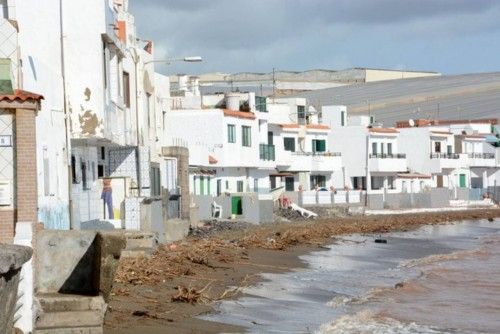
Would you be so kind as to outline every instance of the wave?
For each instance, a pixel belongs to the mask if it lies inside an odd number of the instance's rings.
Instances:
[[[316,334],[341,334],[345,333],[354,334],[391,334],[395,333],[402,334],[422,334],[453,333],[453,331],[448,331],[414,323],[404,323],[392,318],[385,317],[381,317],[369,310],[365,310],[353,315],[342,316],[333,322],[320,327]]]

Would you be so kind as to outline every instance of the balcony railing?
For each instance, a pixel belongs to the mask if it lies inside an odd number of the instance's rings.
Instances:
[[[469,158],[484,159],[493,159],[495,158],[495,154],[493,153],[470,153],[468,154]]]
[[[406,159],[406,154],[403,154],[399,153],[397,154],[369,154],[369,158],[384,159]]]
[[[273,145],[264,144],[260,144],[260,159],[262,160],[271,161],[275,161],[275,146]]]
[[[302,156],[316,156],[335,157],[340,157],[342,153],[338,152],[302,152],[296,151],[298,152],[292,152],[293,155]]]
[[[453,153],[431,153],[430,156],[431,159],[458,159],[460,158],[459,154]]]

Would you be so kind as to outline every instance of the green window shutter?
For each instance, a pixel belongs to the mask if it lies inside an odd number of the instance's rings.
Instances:
[[[343,110],[341,113],[341,126],[344,126],[345,124],[345,113]]]
[[[229,124],[227,125],[228,139],[228,143],[235,143],[236,141],[236,132],[235,125]]]
[[[312,146],[313,152],[317,152],[317,140],[312,140]]]
[[[284,145],[285,151],[288,151],[295,152],[295,138],[291,137],[285,137],[284,140]]]
[[[326,140],[318,140],[317,142],[319,143],[319,147],[318,152],[325,152],[326,150]]]
[[[207,195],[211,195],[211,177],[207,177]]]
[[[251,127],[247,126],[242,126],[242,146],[250,147],[251,145]]]

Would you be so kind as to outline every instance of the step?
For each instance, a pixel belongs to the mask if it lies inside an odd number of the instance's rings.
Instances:
[[[156,242],[153,236],[141,236],[139,237],[127,237],[126,242],[126,250],[140,248],[152,248],[156,246]]]
[[[101,310],[90,310],[86,311],[76,311],[54,312],[49,312],[40,314],[36,322],[36,326],[37,330],[44,329],[52,329],[75,328],[84,327],[82,328],[95,327],[102,327],[104,319],[104,312]]]
[[[38,329],[36,330],[36,334],[103,334],[103,328],[101,327],[74,327],[72,328],[64,328],[42,329]]]
[[[121,257],[124,258],[130,258],[145,257],[149,257],[153,253],[155,249],[150,247],[144,248],[145,247],[141,248],[127,249],[121,252]]]
[[[41,294],[36,296],[41,306],[43,311],[47,313],[52,312],[81,311],[89,311],[91,310],[102,311],[105,309],[106,305],[102,296],[88,296],[57,294]]]

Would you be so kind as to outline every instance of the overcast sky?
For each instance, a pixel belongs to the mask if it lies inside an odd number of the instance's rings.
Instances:
[[[204,62],[197,64],[178,64],[160,68],[160,72],[167,74],[182,72],[192,74],[207,72],[270,72],[274,68],[281,70],[305,70],[314,68],[341,69],[352,67],[368,67],[438,71],[447,74],[493,71],[500,71],[500,0],[130,0],[130,11],[135,15],[139,36],[155,41],[156,58],[197,55],[204,57]]]

